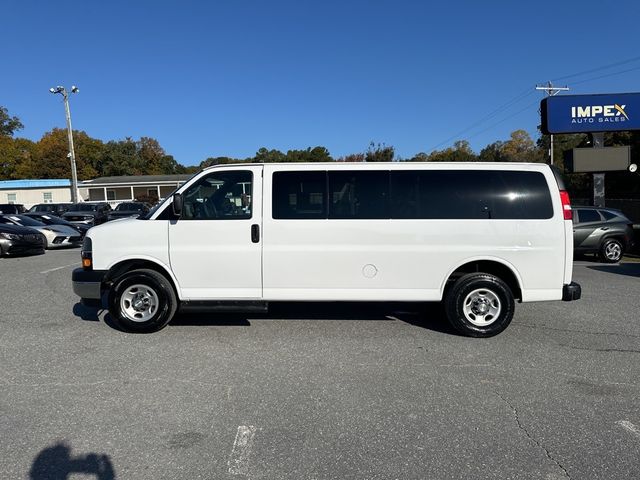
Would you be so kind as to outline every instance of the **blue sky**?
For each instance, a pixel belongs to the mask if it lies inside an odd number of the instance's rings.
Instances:
[[[20,135],[35,140],[51,128],[65,126],[61,98],[48,93],[49,86],[78,84],[81,91],[70,100],[74,127],[102,140],[152,136],[182,164],[193,165],[210,156],[248,157],[263,146],[285,150],[325,145],[335,157],[365,150],[370,141],[392,144],[403,158],[449,145],[456,139],[469,139],[475,151],[496,140],[506,139],[511,131],[522,128],[535,135],[539,119],[537,104],[543,94],[534,91],[535,84],[640,56],[640,3],[634,1],[494,2],[359,1],[130,1],[40,2],[25,0],[4,0],[0,20],[3,32],[0,83],[0,103],[26,124]],[[562,80],[576,93],[640,92],[640,61],[636,61]],[[512,99],[518,100],[469,131],[457,135]],[[623,74],[593,78],[636,68]]]

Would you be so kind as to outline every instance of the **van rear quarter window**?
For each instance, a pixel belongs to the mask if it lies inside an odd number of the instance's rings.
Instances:
[[[553,217],[553,207],[547,181],[542,173],[526,171],[472,170],[397,170],[391,171],[340,170],[325,172],[275,172],[273,178],[273,219],[527,219],[547,219]]]
[[[391,218],[420,219],[547,219],[553,217],[553,208],[548,186],[544,175],[538,172],[514,171],[452,171],[443,170],[439,171],[391,171]]]

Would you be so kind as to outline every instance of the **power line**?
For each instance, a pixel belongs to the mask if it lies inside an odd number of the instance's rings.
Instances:
[[[572,78],[599,71],[630,63],[636,61],[640,60],[640,56],[635,57],[624,60],[610,64],[594,68],[580,72],[560,77],[556,78],[551,81],[557,82],[565,79]],[[575,84],[576,82],[572,82]]]
[[[533,93],[528,87],[527,89],[496,109],[492,111],[469,126],[444,140],[432,147],[429,151],[432,152],[441,146],[479,126],[489,120],[497,116],[504,111],[509,109]],[[631,63],[640,60],[640,56],[624,60],[560,77],[553,80],[555,82],[565,79],[579,77],[587,74],[610,69],[614,67]],[[632,68],[627,69],[577,81],[571,84],[576,85],[612,76],[619,75],[640,69],[640,65]],[[537,99],[535,102],[493,124],[488,127],[473,134],[467,138],[473,138],[478,135],[485,132],[523,112],[533,105],[538,103]]]
[[[626,73],[640,69],[640,66],[616,72],[614,72],[583,80],[577,81],[578,82],[573,82],[573,85],[575,85],[589,82],[603,78],[622,74]]]
[[[523,108],[510,115],[495,123],[475,133],[468,137],[469,139],[481,134],[491,129],[529,109],[533,106],[539,104],[539,100],[536,99],[535,101],[527,105]]]
[[[488,120],[494,117],[505,110],[518,103],[525,98],[533,93],[528,87],[526,90],[491,112],[469,126],[444,140],[431,148],[430,151],[433,151],[442,145],[471,130]]]

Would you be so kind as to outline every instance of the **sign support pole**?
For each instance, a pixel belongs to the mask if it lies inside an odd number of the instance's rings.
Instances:
[[[592,205],[599,207],[605,207],[605,173],[593,173],[593,192]],[[593,148],[596,149],[604,148],[604,132],[595,132],[591,134],[592,144]]]

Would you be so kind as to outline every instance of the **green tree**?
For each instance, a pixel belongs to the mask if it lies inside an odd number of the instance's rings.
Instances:
[[[486,162],[497,162],[504,161],[502,150],[504,146],[504,141],[497,141],[488,145],[481,150],[478,157],[479,161]]]
[[[434,151],[429,154],[421,153],[414,156],[410,161],[426,161],[439,162],[448,162],[477,161],[477,156],[472,150],[468,141],[464,140],[461,140],[454,142],[453,146],[439,151]]]
[[[286,155],[280,151],[275,149],[269,150],[265,147],[261,147],[251,161],[257,163],[267,163],[284,162],[286,158]]]
[[[141,175],[145,174],[143,163],[139,157],[135,141],[129,137],[124,140],[118,141],[110,141],[104,145],[103,153],[101,162],[102,170],[99,174],[102,176]]]
[[[539,148],[538,149],[526,130],[519,129],[512,132],[509,140],[503,143],[500,152],[502,162],[503,161],[516,162],[539,162],[544,161],[543,155]]]
[[[556,134],[554,137],[554,153],[553,165],[566,175],[564,175],[566,186],[572,197],[589,197],[592,183],[590,174],[569,174],[566,168],[564,158],[565,153],[574,148],[590,146],[587,134]],[[541,135],[537,141],[537,146],[543,162],[549,162],[548,153],[550,149],[550,135]]]
[[[15,116],[11,117],[5,107],[0,106],[0,136],[5,136],[12,137],[16,131],[23,129],[24,127],[19,118]]]
[[[167,154],[156,139],[148,137],[142,137],[136,143],[137,154],[142,164],[141,169],[148,175],[168,175],[178,173],[179,168],[178,163],[173,156]]]
[[[369,146],[365,154],[365,162],[389,162],[393,161],[395,154],[395,150],[393,146],[388,146],[384,143],[380,143],[376,144],[372,141]]]
[[[419,152],[408,160],[408,161],[413,162],[424,162],[429,161],[429,155],[423,152]]]
[[[139,159],[140,163],[139,168],[148,175],[160,175],[164,173],[163,164],[163,158],[165,157],[166,153],[157,140],[149,137],[141,137],[136,143],[136,155]]]
[[[33,157],[34,161],[33,173],[35,178],[71,178],[71,167],[68,155],[68,138],[66,129],[55,128],[51,132],[46,132],[36,144]],[[78,178],[82,180],[93,178],[98,174],[98,166],[101,158],[102,142],[92,138],[82,131],[73,131],[74,147],[76,155],[76,166]]]
[[[34,178],[32,157],[34,148],[34,143],[26,139],[14,139],[9,136],[0,136],[0,180],[9,179]]]
[[[209,157],[200,163],[199,168],[201,169],[206,168],[213,165],[220,165],[227,164],[242,163],[245,161],[237,159],[231,157],[222,156],[220,157]]]
[[[354,154],[349,154],[344,156],[337,159],[338,162],[364,162],[365,160],[365,154],[363,153],[356,153]]]
[[[289,162],[328,162],[333,160],[328,150],[325,147],[317,146],[313,148],[310,147],[305,150],[289,150],[286,155],[284,161]]]

